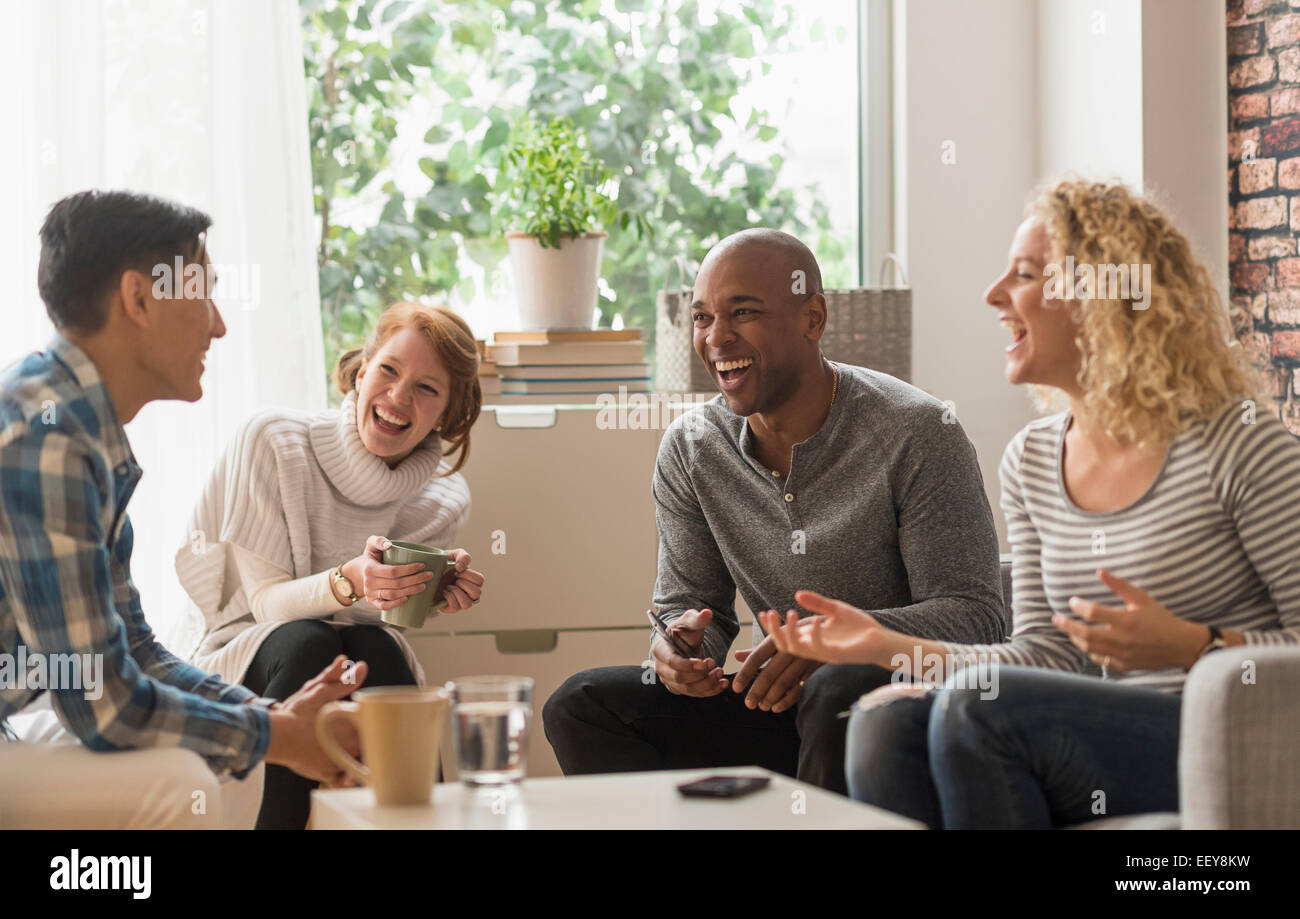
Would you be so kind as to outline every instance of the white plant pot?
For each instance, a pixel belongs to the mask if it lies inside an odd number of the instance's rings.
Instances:
[[[597,303],[599,278],[606,232],[598,231],[576,238],[565,238],[559,248],[543,248],[533,236],[520,232],[506,233],[510,257],[521,330],[574,330],[591,328]]]

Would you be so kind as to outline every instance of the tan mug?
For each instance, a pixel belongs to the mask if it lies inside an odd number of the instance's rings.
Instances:
[[[324,752],[341,768],[358,781],[372,787],[378,805],[429,804],[437,774],[439,746],[450,707],[450,693],[443,687],[390,686],[360,689],[353,694],[353,700],[328,703],[318,712],[316,723],[317,738]],[[351,720],[359,734],[364,765],[345,752],[333,734],[332,723],[340,719]]]

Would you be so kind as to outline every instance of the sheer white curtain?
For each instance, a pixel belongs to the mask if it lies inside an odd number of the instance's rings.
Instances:
[[[52,332],[36,289],[39,226],[53,201],[87,187],[150,192],[198,207],[213,216],[208,245],[211,260],[233,283],[220,282],[216,297],[229,332],[209,350],[203,400],[196,404],[174,402],[149,404],[126,430],[145,475],[129,507],[137,539],[132,570],[148,619],[163,638],[186,643],[176,630],[185,598],[173,573],[172,556],[186,542],[185,521],[212,464],[241,420],[270,405],[309,410],[323,408],[326,402],[314,248],[314,225],[300,28],[296,0],[46,0],[7,6],[9,46],[0,58],[0,78],[8,93],[7,141],[0,145],[0,172],[9,187],[0,221],[0,365],[42,346]]]

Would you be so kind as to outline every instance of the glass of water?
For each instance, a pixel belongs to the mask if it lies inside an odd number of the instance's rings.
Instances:
[[[534,681],[530,678],[514,676],[479,676],[454,679],[446,685],[451,694],[454,738],[459,774],[463,783],[471,787],[492,786],[518,783],[525,777]]]

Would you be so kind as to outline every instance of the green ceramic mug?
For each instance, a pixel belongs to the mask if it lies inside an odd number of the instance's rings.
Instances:
[[[447,551],[410,542],[391,540],[391,546],[382,553],[383,563],[394,566],[421,562],[434,576],[426,585],[426,589],[410,596],[399,606],[380,611],[382,620],[389,624],[404,628],[419,628],[423,626],[431,610],[443,608],[447,603],[445,597],[435,604],[432,600],[440,591],[454,580],[456,563]]]

